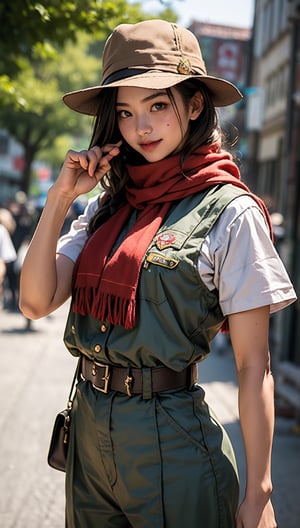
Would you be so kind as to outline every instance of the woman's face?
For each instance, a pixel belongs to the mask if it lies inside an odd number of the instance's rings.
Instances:
[[[118,91],[116,106],[117,121],[121,135],[128,144],[149,162],[159,161],[171,154],[179,151],[189,127],[189,120],[197,118],[202,109],[202,97],[198,91],[187,106],[176,89],[172,89],[175,106],[171,101],[166,90],[158,90],[130,87],[120,87]]]

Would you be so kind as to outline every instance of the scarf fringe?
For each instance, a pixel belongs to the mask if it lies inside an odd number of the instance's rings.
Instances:
[[[109,293],[101,292],[95,287],[80,287],[75,289],[73,297],[73,310],[81,315],[85,316],[89,314],[96,319],[107,322],[114,325],[121,325],[125,327],[125,329],[131,329],[135,326],[136,310],[136,301],[134,298],[130,299],[123,298]]]
[[[226,317],[221,327],[220,332],[223,334],[228,334],[230,333],[229,328],[228,318]]]

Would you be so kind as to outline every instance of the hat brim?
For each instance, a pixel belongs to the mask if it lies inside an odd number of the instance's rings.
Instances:
[[[90,115],[97,115],[99,104],[99,98],[102,91],[114,87],[136,87],[152,89],[163,89],[170,88],[188,79],[192,79],[197,80],[206,85],[211,95],[214,106],[219,107],[227,106],[237,102],[243,98],[243,96],[236,86],[224,79],[203,75],[185,75],[173,73],[153,71],[147,71],[147,72],[118,80],[106,85],[95,86],[80,90],[67,93],[63,96],[63,100],[66,105],[73,110],[80,113]]]

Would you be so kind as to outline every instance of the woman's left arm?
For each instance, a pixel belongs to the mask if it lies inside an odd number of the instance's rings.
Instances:
[[[269,306],[233,314],[228,316],[231,340],[235,358],[239,388],[239,414],[245,449],[247,471],[245,496],[237,514],[237,528],[273,528],[277,526],[274,512],[270,498],[272,490],[271,471],[271,455],[274,425],[274,384],[270,366],[270,357],[268,345],[269,313]]]

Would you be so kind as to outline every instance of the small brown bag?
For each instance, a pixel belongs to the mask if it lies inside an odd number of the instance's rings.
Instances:
[[[53,468],[62,471],[66,471],[66,462],[69,440],[69,434],[71,418],[71,413],[80,366],[80,358],[75,371],[67,404],[67,408],[57,414],[55,420],[51,437],[47,460],[49,465]]]

